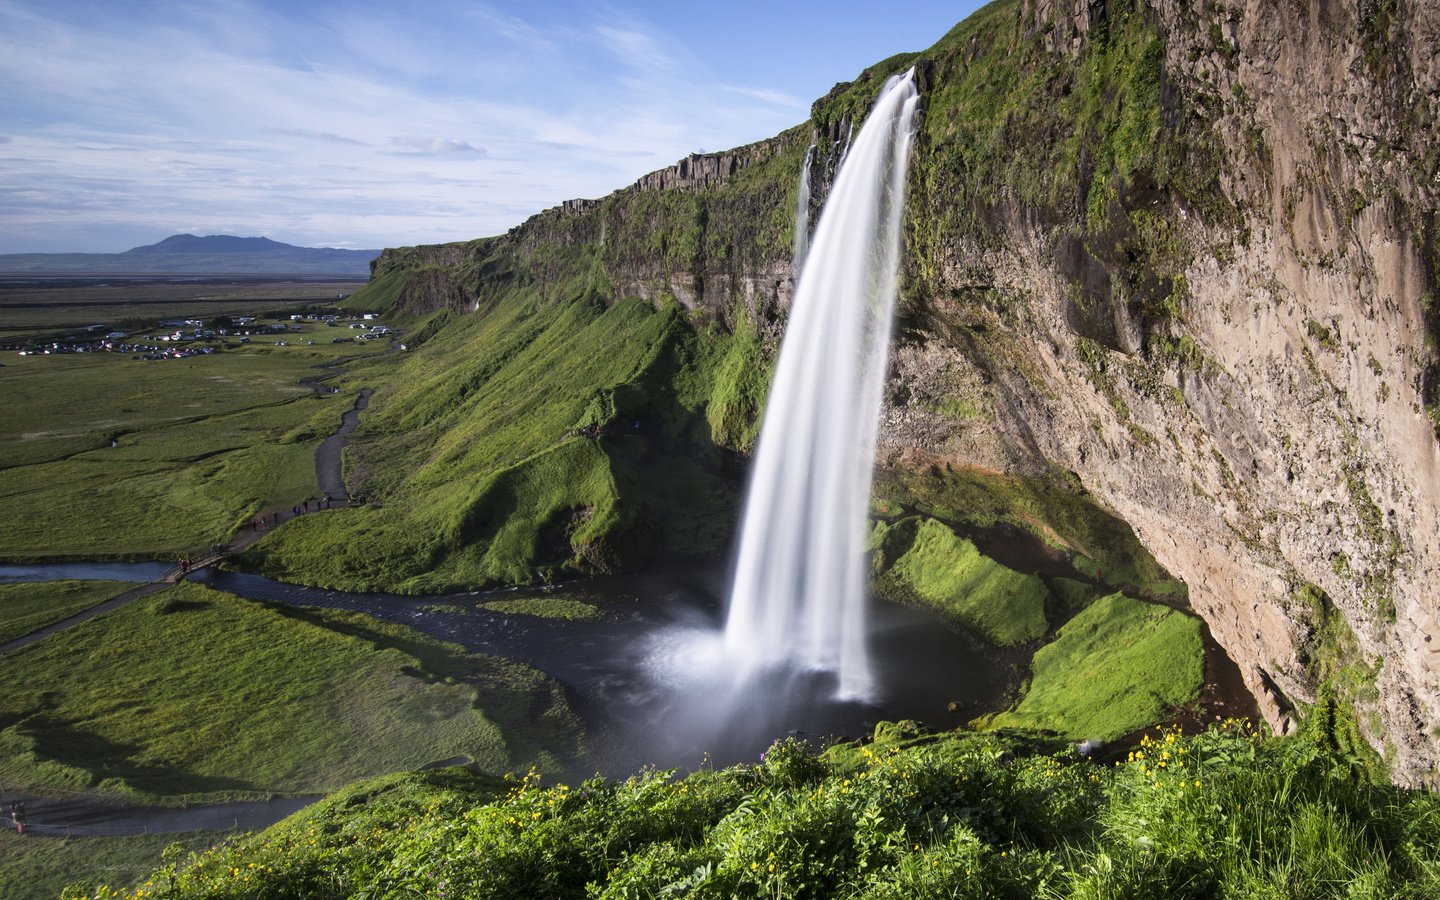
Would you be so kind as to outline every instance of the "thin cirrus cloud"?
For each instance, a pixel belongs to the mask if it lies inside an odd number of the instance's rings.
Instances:
[[[175,7],[128,0],[89,5],[0,0],[0,194],[0,252],[118,250],[184,229],[268,234],[294,243],[365,246],[466,239],[503,231],[529,214],[567,199],[605,194],[700,147],[722,148],[766,137],[805,119],[809,106],[781,88],[722,80],[682,41],[642,14],[574,5],[566,13],[495,2],[459,8],[434,0],[397,7],[359,2],[282,4],[276,0],[226,0]]]
[[[466,140],[402,136],[390,138],[391,152],[408,155],[461,157],[482,157],[487,155],[487,151],[482,147],[476,147]]]
[[[361,147],[373,146],[364,141],[327,131],[319,131],[304,129],[273,129],[273,133],[281,137],[306,139],[321,142]]]

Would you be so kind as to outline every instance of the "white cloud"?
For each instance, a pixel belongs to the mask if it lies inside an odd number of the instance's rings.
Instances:
[[[303,138],[323,142],[363,147],[371,145],[364,141],[327,131],[316,131],[304,129],[275,129],[274,133],[285,136]]]
[[[811,102],[802,100],[782,91],[746,87],[734,85],[726,85],[722,87],[726,91],[776,106],[798,111],[808,117]]]
[[[485,156],[488,152],[482,147],[478,147],[465,140],[449,138],[430,138],[407,136],[396,136],[390,138],[389,142],[392,147],[400,148],[399,152],[416,155],[445,156]]]
[[[184,14],[140,13],[130,4],[100,5],[81,15],[61,6],[0,2],[0,119],[7,127],[0,146],[0,253],[31,249],[120,249],[53,245],[73,234],[120,234],[128,222],[137,230],[272,232],[282,239],[367,246],[465,239],[503,231],[529,214],[568,198],[600,196],[699,147],[726,147],[767,136],[803,119],[805,106],[779,92],[722,84],[673,38],[633,18],[547,30],[487,7],[394,14],[342,5],[278,14],[247,0],[193,5]]]

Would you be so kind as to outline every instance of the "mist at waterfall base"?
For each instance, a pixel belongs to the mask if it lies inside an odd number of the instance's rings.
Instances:
[[[796,229],[796,269],[800,271],[751,472],[724,629],[702,627],[657,636],[649,661],[655,683],[673,685],[689,712],[689,721],[666,721],[666,727],[717,741],[825,728],[880,708],[885,699],[871,661],[866,616],[868,595],[865,550],[870,485],[896,288],[905,175],[920,97],[912,71],[889,79],[846,155],[807,248],[809,151],[801,177]]]

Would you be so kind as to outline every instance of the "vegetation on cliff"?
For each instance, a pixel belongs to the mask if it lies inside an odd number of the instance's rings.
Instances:
[[[395,896],[536,897],[1053,897],[1058,898],[1247,896],[1421,898],[1440,891],[1440,798],[1374,783],[1359,760],[1336,746],[1337,722],[1285,739],[1266,739],[1233,722],[1190,737],[1166,730],[1148,732],[1122,760],[1101,763],[1023,738],[966,734],[919,735],[901,726],[880,726],[872,742],[836,745],[818,756],[793,738],[772,746],[759,764],[688,774],[647,770],[621,782],[595,778],[577,786],[487,777],[460,770],[394,776],[353,786],[261,834],[191,855],[129,888],[76,885],[66,896],[216,898]]]

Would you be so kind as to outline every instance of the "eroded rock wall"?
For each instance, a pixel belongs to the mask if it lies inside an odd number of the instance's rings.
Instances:
[[[913,280],[912,327],[898,350],[882,450],[892,459],[928,458],[1007,471],[1066,469],[1128,522],[1159,561],[1188,584],[1192,603],[1242,670],[1272,726],[1283,731],[1317,688],[1317,616],[1299,598],[1306,583],[1323,589],[1353,631],[1356,645],[1344,661],[1363,684],[1354,693],[1365,731],[1404,783],[1436,782],[1440,758],[1440,450],[1426,405],[1435,403],[1434,254],[1436,78],[1437,9],[1420,3],[1299,3],[1283,0],[1196,4],[1156,0],[1145,13],[1164,40],[1163,73],[1167,116],[1206,115],[1224,151],[1218,186],[1233,208],[1208,222],[1173,191],[1121,193],[1128,211],[1152,207],[1179,253],[1163,322],[1141,314],[1139,290],[1121,289],[1102,234],[1000,201],[973,235],[954,237],[924,262],[935,276]],[[1054,54],[1081,53],[1109,4],[1036,2],[1019,11],[1032,39]]]

